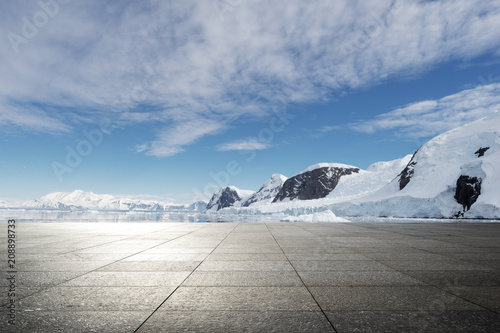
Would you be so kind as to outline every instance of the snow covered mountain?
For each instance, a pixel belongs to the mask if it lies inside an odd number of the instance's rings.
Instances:
[[[359,172],[359,168],[342,164],[332,163],[321,163],[314,165],[286,180],[281,189],[273,200],[272,202],[277,202],[287,200],[292,200],[296,199],[303,200],[307,200],[323,198],[333,191],[343,176],[347,176]]]
[[[254,194],[254,191],[241,190],[234,186],[227,186],[222,188],[214,194],[209,202],[206,207],[206,211],[217,211],[221,209],[233,206],[237,202],[241,201]]]
[[[377,162],[371,165],[365,170],[360,169],[358,172],[348,176],[341,177],[338,184],[332,192],[326,197],[334,201],[343,201],[355,199],[371,193],[381,188],[394,179],[409,162],[412,156],[413,155],[407,155],[405,157],[391,161]]]
[[[269,180],[265,182],[257,192],[244,190],[241,190],[234,186],[223,187],[213,195],[207,206],[207,212],[215,212],[225,208],[234,207],[247,207],[251,205],[270,203],[275,197],[280,190],[287,179],[286,177],[280,174],[273,174]]]
[[[497,112],[489,116],[442,134],[429,141],[418,150],[397,178],[376,192],[351,202],[346,202],[331,208],[342,215],[362,215],[416,217],[454,217],[462,216],[472,218],[500,218],[500,113]]]
[[[22,202],[8,202],[0,203],[1,207],[8,208],[25,208],[48,209],[77,210],[120,210],[131,211],[135,210],[154,211],[171,211],[175,210],[198,211],[204,211],[206,207],[206,202],[201,201],[188,205],[182,205],[165,202],[150,200],[142,200],[118,197],[106,194],[97,194],[89,192],[78,190],[71,192],[55,192],[46,195],[37,200],[33,200]]]
[[[322,216],[330,216],[329,211],[338,216],[371,216],[448,218],[455,217],[478,218],[500,218],[500,113],[496,112],[487,117],[439,135],[422,146],[416,153],[394,161],[375,163],[365,170],[341,164],[317,164],[286,180],[271,203],[240,205],[236,204],[218,212],[222,214],[281,214],[285,216],[301,216],[300,220],[308,220],[304,217],[326,211]]]
[[[250,204],[246,206],[237,203],[230,207],[220,210],[218,214],[282,214],[295,216],[300,215],[302,220],[306,220],[314,215],[314,220],[319,220],[315,214],[320,213],[322,217],[332,218],[332,214],[326,212],[333,203],[342,202],[362,197],[378,190],[398,176],[411,159],[411,154],[403,158],[387,162],[376,162],[364,170],[351,166],[335,163],[323,163],[314,165],[286,180],[284,184],[293,180],[292,184],[301,184],[301,186],[295,186],[294,200],[286,199],[281,201],[275,200],[278,194],[274,198]],[[322,198],[301,200],[305,197],[318,188],[326,195]],[[332,186],[336,177],[338,181],[336,186]],[[331,185],[330,189],[322,185],[325,183]],[[353,170],[350,174],[341,170]],[[306,218],[304,214],[314,214]],[[291,220],[287,216],[284,220]],[[340,176],[341,172],[346,174]],[[263,187],[270,182],[268,181]],[[325,179],[329,179],[328,183]]]
[[[252,204],[259,203],[270,203],[276,196],[281,189],[283,185],[287,179],[284,175],[278,174],[273,174],[269,180],[264,183],[260,189],[245,200],[241,204],[242,207],[247,207]]]

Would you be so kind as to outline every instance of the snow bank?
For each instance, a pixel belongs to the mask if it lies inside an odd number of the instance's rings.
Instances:
[[[349,220],[336,216],[332,211],[328,210],[323,211],[311,214],[307,214],[295,216],[288,216],[281,219],[281,221],[288,222],[349,222]]]

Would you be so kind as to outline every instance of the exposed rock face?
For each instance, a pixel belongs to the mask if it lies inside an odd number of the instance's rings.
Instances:
[[[404,189],[409,182],[414,173],[414,169],[417,163],[415,160],[415,155],[417,154],[418,150],[417,150],[408,164],[402,172],[400,173],[399,177],[399,188],[400,190]]]
[[[470,177],[465,175],[461,175],[458,179],[456,185],[456,192],[454,197],[457,202],[463,206],[464,211],[470,210],[470,207],[474,204],[481,193],[481,187],[482,179],[475,177]]]
[[[484,153],[491,147],[481,147],[481,148],[477,150],[474,154],[476,154],[478,158],[484,156]]]
[[[240,201],[242,199],[238,193],[235,189],[228,186],[221,189],[213,195],[206,208],[208,210],[216,206],[216,210],[220,210],[220,209],[232,206],[236,201]]]
[[[341,177],[347,175],[359,172],[359,168],[326,167],[321,167],[310,171],[306,171],[297,175],[287,179],[274,199],[273,202],[281,201],[286,198],[292,199],[307,200],[322,198],[329,194],[337,185]]]

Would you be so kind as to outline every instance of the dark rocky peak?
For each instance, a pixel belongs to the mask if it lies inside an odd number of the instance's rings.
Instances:
[[[207,205],[206,209],[209,210],[215,207],[217,211],[223,208],[230,207],[237,201],[239,201],[242,199],[239,194],[236,188],[228,186],[221,189],[213,195],[211,199]]]
[[[281,201],[288,197],[291,200],[297,199],[302,200],[307,200],[323,198],[329,194],[337,185],[341,177],[344,176],[359,172],[359,168],[341,165],[331,165],[319,164],[316,169],[314,165],[305,171],[294,176],[286,180],[278,193],[274,198],[273,202]]]
[[[481,148],[477,150],[474,154],[476,154],[478,158],[484,156],[484,153],[491,147],[481,147]]]
[[[470,177],[466,175],[461,175],[458,179],[456,185],[456,190],[454,198],[457,202],[463,206],[464,212],[470,210],[470,207],[474,204],[481,193],[481,187],[482,179],[477,177]]]

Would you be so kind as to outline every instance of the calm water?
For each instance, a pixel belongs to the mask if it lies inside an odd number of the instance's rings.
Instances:
[[[51,210],[18,210],[0,209],[0,223],[5,222],[9,219],[14,219],[18,222],[83,222],[109,222],[181,222],[194,223],[217,222],[279,222],[282,216],[260,215],[219,215],[207,214],[196,212],[175,211],[171,212],[135,212],[113,211],[73,211]],[[421,223],[431,223],[435,222],[446,223],[470,223],[479,222],[483,223],[500,222],[500,220],[429,219],[362,217],[349,217],[350,222],[366,222]]]
[[[9,219],[14,219],[18,222],[116,222],[190,222],[194,223],[217,222],[279,222],[279,217],[256,215],[222,215],[206,214],[198,212],[175,211],[169,212],[138,212],[134,211],[130,212],[120,211],[97,211],[93,210],[87,211],[42,210],[16,210],[0,209],[0,223],[5,222]]]

